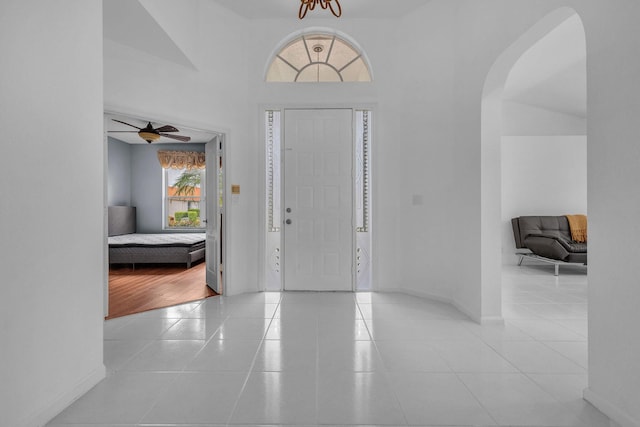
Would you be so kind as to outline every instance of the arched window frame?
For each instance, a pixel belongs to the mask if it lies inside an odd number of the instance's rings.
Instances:
[[[291,34],[281,41],[272,52],[266,65],[264,73],[264,81],[271,83],[273,82],[278,83],[282,82],[301,83],[299,80],[301,74],[310,67],[320,65],[326,66],[333,70],[339,78],[339,82],[373,82],[373,71],[369,60],[365,52],[354,39],[346,34],[333,29],[318,27],[314,27],[299,31]],[[298,68],[281,56],[282,52],[291,45],[299,40],[303,41],[308,56],[309,62]],[[310,47],[307,42],[312,36],[322,36],[331,38],[331,44],[325,61],[314,61],[310,53]],[[345,44],[355,52],[356,56],[339,68],[329,62],[331,58],[331,52],[337,39]],[[296,72],[296,77],[292,80],[269,80],[269,72],[275,60],[279,60],[283,62]],[[362,60],[369,76],[369,80],[345,80],[342,72],[358,60]],[[329,81],[334,82],[333,80],[319,80],[314,82],[320,82],[324,83]]]

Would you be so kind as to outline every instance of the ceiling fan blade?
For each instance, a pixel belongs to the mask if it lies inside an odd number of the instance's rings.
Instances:
[[[158,132],[179,132],[179,130],[178,129],[174,127],[169,125],[167,125],[154,129]]]
[[[117,122],[130,126],[139,130],[142,129],[142,128],[132,125],[123,121],[122,121],[115,119],[111,119],[116,122]]]
[[[173,135],[162,133],[160,133],[160,135],[165,137],[175,139],[184,142],[189,142],[191,139],[191,137],[178,135]]]
[[[138,131],[107,131],[110,133],[138,133]]]

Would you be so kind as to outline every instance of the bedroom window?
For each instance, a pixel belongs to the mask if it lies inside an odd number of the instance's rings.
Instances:
[[[205,169],[185,169],[163,168],[164,213],[165,229],[203,229],[207,226],[202,219],[206,217],[204,211],[205,205],[204,183],[205,181]]]

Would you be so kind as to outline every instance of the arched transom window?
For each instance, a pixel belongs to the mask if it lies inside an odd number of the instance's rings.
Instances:
[[[271,82],[368,82],[372,80],[369,68],[361,51],[345,40],[333,34],[314,33],[303,35],[289,43],[274,56],[266,77],[266,81]]]

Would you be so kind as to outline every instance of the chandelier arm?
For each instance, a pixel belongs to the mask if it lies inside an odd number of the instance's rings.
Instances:
[[[339,0],[333,0],[334,1],[337,8],[337,12],[333,5],[332,0],[327,0],[326,0],[328,6],[335,17],[339,17],[342,15],[342,11],[341,6],[339,2]]]
[[[304,19],[309,11],[313,11],[318,4],[323,9],[330,9],[332,13],[335,17],[340,17],[342,14],[342,9],[339,0],[301,0],[301,2],[298,14],[299,19]]]

